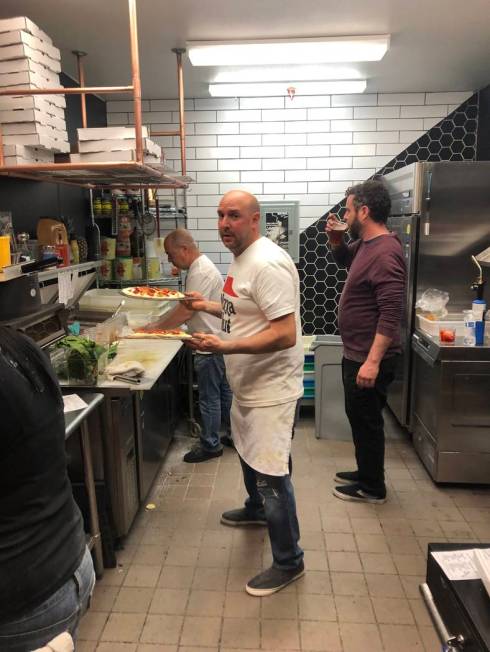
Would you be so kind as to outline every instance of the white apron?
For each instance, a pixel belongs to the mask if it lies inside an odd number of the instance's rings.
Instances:
[[[231,411],[231,430],[236,449],[241,458],[253,469],[263,474],[275,476],[283,476],[289,473],[288,465],[297,400],[276,405],[261,407],[247,407],[239,404],[233,399]]]

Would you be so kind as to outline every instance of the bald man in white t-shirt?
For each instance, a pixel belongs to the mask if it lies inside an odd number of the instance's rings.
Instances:
[[[195,293],[197,300],[184,303],[189,309],[203,311],[221,318],[221,334],[195,333],[189,345],[199,351],[210,351],[224,354],[227,375],[233,394],[231,421],[234,442],[241,461],[245,485],[249,495],[244,507],[223,513],[221,522],[230,526],[268,525],[274,565],[248,581],[246,591],[253,596],[264,596],[274,593],[304,574],[303,552],[299,546],[299,528],[289,466],[292,435],[299,400],[303,393],[303,367],[304,359],[299,312],[300,303],[299,277],[295,266],[288,253],[259,233],[260,209],[257,200],[252,194],[234,190],[224,195],[218,207],[218,228],[223,243],[234,255],[224,286],[220,304],[204,300]]]
[[[232,394],[226,376],[225,366],[222,354],[218,352],[195,352],[194,365],[196,371],[202,427],[199,443],[184,455],[183,461],[189,463],[199,463],[222,455],[222,441],[226,438],[220,439],[219,432],[221,424],[226,430],[228,440],[230,433],[230,413]],[[166,236],[164,246],[170,263],[180,269],[187,270],[185,290],[189,292],[196,291],[211,301],[220,301],[223,284],[223,279],[218,269],[210,259],[200,252],[190,232],[184,229],[176,229]],[[196,331],[216,334],[220,333],[221,321],[215,316],[190,310],[180,302],[169,315],[147,327],[152,328],[172,329],[186,323],[191,333]]]

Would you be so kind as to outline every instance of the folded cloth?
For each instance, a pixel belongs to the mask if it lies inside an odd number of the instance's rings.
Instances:
[[[33,652],[73,652],[74,646],[73,639],[69,633],[65,632],[57,636],[44,647],[38,649]]]
[[[144,375],[145,369],[141,363],[137,361],[132,361],[118,362],[115,360],[105,368],[105,373],[110,380],[115,376],[138,377]]]

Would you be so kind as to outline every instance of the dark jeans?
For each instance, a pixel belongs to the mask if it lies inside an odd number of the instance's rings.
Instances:
[[[246,509],[253,515],[265,517],[267,523],[273,558],[273,566],[285,569],[297,569],[303,560],[303,551],[298,544],[300,536],[293,486],[291,480],[292,464],[290,456],[289,461],[289,474],[284,476],[276,476],[266,475],[254,470],[240,457],[245,487],[249,495],[245,502]],[[300,401],[298,401],[295,421],[299,412]],[[294,437],[294,425],[292,435]]]
[[[214,452],[222,449],[219,433],[222,424],[226,431],[230,435],[230,411],[232,399],[232,393],[226,378],[225,365],[222,355],[218,353],[204,354],[197,353],[194,357],[194,365],[196,373],[199,396],[199,405],[202,421],[201,445],[205,450]]]
[[[379,373],[374,388],[359,388],[356,382],[357,375],[362,363],[356,362],[343,358],[342,363],[342,373],[345,397],[345,410],[351,426],[359,475],[359,483],[362,490],[385,498],[386,492],[384,476],[384,456],[385,452],[384,423],[382,411],[386,404],[387,392],[389,385],[394,379],[398,356],[393,356],[383,360],[380,365]]]
[[[45,645],[55,637],[67,630],[76,640],[77,629],[81,618],[88,606],[95,581],[95,576],[90,552],[86,549],[82,561],[72,577],[58,590],[40,605],[22,617],[8,623],[0,625],[0,651],[5,652],[30,652]]]

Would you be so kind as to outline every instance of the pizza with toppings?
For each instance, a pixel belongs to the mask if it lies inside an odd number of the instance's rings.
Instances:
[[[183,293],[175,289],[146,286],[138,286],[134,287],[129,287],[122,289],[122,293],[126,296],[141,299],[160,300],[158,301],[167,300],[181,300],[186,298]]]
[[[148,329],[140,328],[134,330],[134,332],[125,336],[126,338],[135,339],[179,339],[177,340],[191,339],[192,337],[189,333],[181,329],[173,329],[169,330],[157,329]]]

